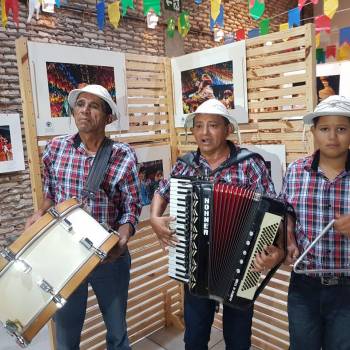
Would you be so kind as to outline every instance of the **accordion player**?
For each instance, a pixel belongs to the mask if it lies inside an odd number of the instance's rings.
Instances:
[[[170,181],[170,215],[176,217],[172,227],[175,231],[179,241],[176,247],[169,247],[169,276],[188,284],[189,289],[192,294],[213,299],[233,307],[244,308],[252,304],[278,267],[273,268],[262,280],[262,274],[254,270],[254,259],[257,253],[263,252],[264,247],[271,245],[276,241],[280,225],[286,212],[284,204],[278,200],[270,198],[252,190],[225,183],[217,183],[185,177],[172,177]]]

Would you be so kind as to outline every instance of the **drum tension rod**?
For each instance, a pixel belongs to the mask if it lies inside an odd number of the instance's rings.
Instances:
[[[29,343],[20,335],[19,334],[19,333],[23,328],[21,324],[18,320],[15,321],[7,320],[4,326],[4,327],[8,333],[16,338],[16,341],[19,346],[23,348],[27,347]]]
[[[62,218],[64,219],[60,220],[60,223],[66,231],[70,232],[72,229],[72,223],[66,218]],[[47,210],[47,211],[53,218],[58,220],[61,218],[61,214],[53,207],[52,207]]]
[[[12,251],[7,248],[0,250],[0,255],[8,261],[10,262],[15,260],[16,258],[15,254]]]
[[[57,307],[57,308],[61,308],[66,302],[66,300],[58,293],[59,294],[54,294],[54,290],[52,286],[45,280],[44,279],[40,281],[39,280],[38,284],[41,289],[49,294],[53,296],[53,300]]]
[[[80,243],[85,246],[88,250],[92,250],[101,260],[103,260],[107,257],[107,253],[93,246],[93,243],[89,238],[85,237],[80,240]]]

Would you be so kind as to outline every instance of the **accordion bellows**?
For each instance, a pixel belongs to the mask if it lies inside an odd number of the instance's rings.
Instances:
[[[208,181],[180,177],[170,179],[170,215],[176,217],[172,227],[180,241],[177,247],[169,247],[169,276],[187,283],[192,294],[213,299],[234,307],[243,307],[251,305],[261,291],[260,285],[267,283],[267,279],[272,277],[268,275],[263,278],[261,273],[253,271],[253,262],[257,253],[262,251],[265,246],[272,245],[276,238],[281,221],[285,214],[285,207],[282,202],[265,196],[252,190],[225,183],[212,183]]]

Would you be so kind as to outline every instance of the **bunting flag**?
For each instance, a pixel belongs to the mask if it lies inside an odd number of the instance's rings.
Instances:
[[[300,10],[304,7],[305,3],[309,0],[298,0],[298,7]],[[314,5],[318,4],[318,0],[311,0],[311,1]]]
[[[317,45],[315,45],[317,49],[320,45],[320,32],[318,33],[316,33],[315,38],[315,44]]]
[[[168,38],[172,38],[174,37],[175,29],[175,22],[174,18],[170,17],[171,18],[168,18],[167,22],[167,26],[166,33]]]
[[[28,9],[28,14],[27,23],[31,23],[30,22],[33,16],[34,12],[36,13],[36,17],[37,21],[39,18],[39,14],[41,3],[41,1],[39,0],[29,0]]]
[[[11,9],[12,17],[13,15],[13,20],[16,24],[18,28],[19,24],[19,7],[18,0],[6,0],[5,4],[6,10],[6,16],[8,17],[9,14]]]
[[[297,27],[300,26],[300,11],[298,7],[297,7],[288,11],[288,22],[289,28]]]
[[[321,63],[325,63],[325,52],[323,48],[317,48],[316,51],[316,58],[317,64]]]
[[[243,29],[240,29],[235,32],[237,42],[238,41],[245,40],[245,29],[241,28]]]
[[[210,31],[212,31],[214,30],[214,26],[217,26],[223,28],[224,26],[224,7],[225,6],[221,5],[219,14],[215,20],[212,18],[210,18]]]
[[[315,31],[318,32],[325,31],[328,33],[330,33],[331,22],[329,17],[325,15],[320,15],[322,16],[316,16],[315,19],[314,24],[315,22]]]
[[[225,35],[223,30],[220,28],[215,28],[214,31],[214,40],[215,42],[219,42],[223,40],[224,39],[224,35]]]
[[[155,29],[158,23],[159,18],[152,9],[147,15],[147,27],[151,29]]]
[[[128,8],[134,9],[134,5],[133,0],[121,0],[122,10],[122,16],[125,16],[126,13]]]
[[[324,0],[324,14],[330,18],[331,19],[332,19],[338,8],[339,4],[338,0]]]
[[[97,17],[97,22],[98,28],[99,30],[103,30],[105,25],[105,4],[104,0],[100,0],[96,5]]]
[[[343,27],[345,28],[341,28],[339,32],[339,46],[346,42],[350,44],[350,27]]]
[[[336,58],[336,45],[330,45],[326,47],[326,57],[327,59],[331,57]]]
[[[161,15],[160,6],[160,0],[143,0],[143,4],[144,14],[146,17],[147,15],[151,9],[159,16]]]
[[[110,23],[112,24],[115,29],[117,29],[119,24],[120,18],[120,2],[118,1],[113,2],[115,3],[108,4],[108,15]]]
[[[260,30],[257,28],[255,28],[248,31],[248,38],[252,38],[257,37],[259,36]]]
[[[287,23],[283,23],[279,25],[279,31],[283,31],[289,29],[289,24]]]
[[[234,33],[226,33],[228,34],[224,34],[224,44],[229,44],[234,42]]]
[[[200,4],[202,3],[202,0],[195,0],[195,4],[199,5]]]
[[[182,11],[179,16],[178,19],[178,30],[180,35],[184,38],[188,33],[190,29],[189,16],[189,15],[187,11]]]
[[[265,0],[248,0],[249,8],[249,13],[251,17],[255,20],[259,19],[263,14],[265,9]]]
[[[2,22],[3,29],[4,28],[6,28],[7,24],[6,6],[5,0],[1,0]]]
[[[210,15],[211,19],[215,22],[221,11],[221,0],[210,0],[210,7],[211,5]]]
[[[346,42],[339,47],[338,54],[338,60],[346,60],[350,59],[350,44]]]
[[[61,1],[59,0],[57,0],[55,1],[56,7],[60,8],[61,5]]]
[[[269,33],[270,29],[270,20],[268,17],[267,19],[263,19],[260,23],[260,35],[265,35]]]
[[[41,0],[42,4],[42,11],[45,12],[50,13],[54,13],[55,0]]]

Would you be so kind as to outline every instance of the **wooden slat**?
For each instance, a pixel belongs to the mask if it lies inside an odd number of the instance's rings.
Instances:
[[[272,64],[276,64],[293,61],[296,60],[304,59],[306,54],[305,49],[301,49],[301,50],[284,53],[281,53],[273,55],[269,55],[267,60],[266,56],[263,56],[247,60],[247,66],[248,70],[251,69],[262,66],[270,66],[270,68]],[[273,73],[275,73],[274,70]]]
[[[305,62],[298,62],[294,63],[278,65],[275,65],[272,67],[257,68],[249,70],[247,73],[247,78],[250,79],[274,75],[297,71],[305,69]]]
[[[129,61],[143,62],[154,63],[163,63],[164,59],[163,57],[156,56],[142,55],[136,54],[126,53],[126,60]]]
[[[151,63],[140,62],[132,61],[126,61],[126,66],[127,70],[149,71],[154,72],[164,72],[164,66],[163,64]]]
[[[262,79],[249,79],[247,83],[247,86],[248,90],[256,88],[265,88],[278,87],[282,87],[283,84],[290,84],[297,83],[306,82],[308,78],[307,77],[305,73],[301,74],[296,74],[292,75],[284,76],[269,78],[269,77]],[[248,99],[250,99],[249,94],[248,95]]]
[[[127,83],[128,88],[138,88],[138,87],[142,88],[146,86],[147,86],[150,88],[164,88],[164,82],[162,81],[157,81],[151,80],[145,81],[147,80],[139,80],[129,79],[128,78]]]
[[[285,107],[299,105],[306,105],[305,96],[300,96],[302,97],[283,98],[279,98],[260,101],[248,102],[248,108],[251,109],[267,108],[272,107]]]
[[[167,103],[167,101],[165,97],[130,97],[129,95],[128,100],[128,105],[131,106],[140,104],[142,105],[149,104],[166,105]]]
[[[250,91],[248,95],[249,99],[250,100],[268,98],[274,97],[278,97],[290,95],[295,95],[304,94],[305,92],[305,86],[301,85],[302,86],[296,86],[285,88],[280,88],[268,89],[260,91]]]

